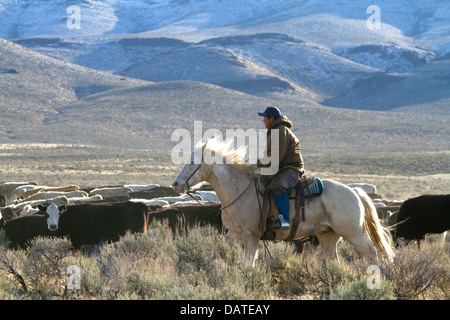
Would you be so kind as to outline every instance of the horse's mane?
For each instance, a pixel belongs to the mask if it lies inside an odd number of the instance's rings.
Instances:
[[[198,157],[201,157],[204,152],[207,151],[211,153],[214,153],[223,159],[223,163],[231,165],[235,167],[244,173],[247,174],[253,175],[257,167],[256,164],[249,164],[248,159],[247,146],[234,147],[234,140],[227,140],[223,141],[220,137],[214,137],[205,141],[203,140],[198,143],[195,149]]]

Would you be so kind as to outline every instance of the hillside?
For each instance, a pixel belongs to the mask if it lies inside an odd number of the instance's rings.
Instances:
[[[276,104],[296,123],[295,132],[305,141],[301,144],[309,152],[349,150],[407,150],[415,150],[418,144],[427,150],[448,149],[447,137],[449,132],[447,118],[431,114],[420,115],[404,112],[395,113],[337,109],[312,103],[302,104],[264,99],[214,85],[192,81],[148,82],[89,69],[68,63],[46,56],[5,40],[0,40],[0,69],[5,71],[0,74],[1,95],[0,102],[2,115],[1,122],[1,143],[40,142],[89,144],[129,148],[136,148],[168,151],[175,143],[170,140],[173,129],[186,128],[192,132],[194,121],[203,121],[203,129],[216,128],[224,131],[228,128],[264,128],[261,119],[256,112],[272,104]]]
[[[257,112],[276,104],[294,123],[294,131],[301,140],[302,152],[310,170],[346,182],[359,181],[380,182],[381,193],[404,197],[425,192],[440,192],[448,190],[448,177],[450,122],[450,59],[450,1],[377,1],[381,19],[379,28],[368,28],[367,21],[372,14],[366,10],[374,1],[300,1],[236,0],[85,1],[79,3],[81,23],[79,29],[68,29],[68,9],[72,2],[67,0],[46,1],[38,0],[22,1],[0,0],[0,65],[0,180],[32,179],[49,183],[90,183],[149,182],[169,183],[179,168],[171,162],[170,151],[179,142],[170,140],[174,130],[183,128],[192,133],[195,121],[202,121],[203,132],[209,128],[220,129],[224,136],[226,129],[260,129],[264,126]]]
[[[448,34],[450,23],[450,2],[433,0],[424,2],[378,0],[380,24],[378,28],[368,28],[367,21],[371,16],[371,1],[350,2],[339,0],[331,3],[319,0],[301,1],[237,1],[202,0],[122,1],[113,0],[84,2],[80,4],[80,29],[67,28],[69,0],[46,2],[36,0],[15,2],[4,0],[0,5],[0,36],[62,60],[94,69],[155,82],[172,81],[198,81],[213,84],[265,98],[296,102],[302,104],[315,102],[335,107],[386,110],[428,104],[431,110],[442,111],[442,106],[449,102],[446,76],[429,82],[426,67],[436,65],[436,71],[449,58],[450,48]],[[407,84],[419,82],[433,85],[432,89],[419,90]],[[390,92],[402,93],[394,99],[390,99]]]

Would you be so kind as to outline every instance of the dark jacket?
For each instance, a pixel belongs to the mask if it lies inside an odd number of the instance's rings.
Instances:
[[[283,169],[291,168],[301,173],[304,169],[304,165],[302,156],[300,150],[300,145],[299,141],[296,137],[291,130],[293,124],[286,116],[282,115],[277,119],[273,122],[267,133],[267,153],[268,157],[271,157],[271,136],[272,130],[279,130],[279,139],[278,143],[279,157],[279,172]],[[264,165],[258,160],[258,167],[270,167],[270,163]]]

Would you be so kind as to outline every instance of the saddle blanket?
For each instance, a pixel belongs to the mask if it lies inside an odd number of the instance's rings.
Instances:
[[[305,197],[308,198],[313,198],[317,197],[321,195],[324,189],[323,183],[321,179],[317,177],[308,177],[304,180],[307,184],[303,186],[305,189]],[[266,184],[261,176],[258,176],[259,189],[262,194],[264,194],[265,190]],[[292,188],[285,189],[288,194],[290,199],[297,197],[296,192],[296,188],[294,187]],[[305,182],[302,182],[302,184],[305,184]]]
[[[317,197],[321,195],[324,189],[322,180],[320,178],[316,177],[308,177],[310,178],[306,178],[305,197],[308,198],[312,198]]]

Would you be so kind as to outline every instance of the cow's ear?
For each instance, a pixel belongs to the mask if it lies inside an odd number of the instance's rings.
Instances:
[[[59,210],[60,214],[61,214],[67,211],[67,209],[66,205],[61,205],[59,208]]]
[[[46,208],[42,205],[38,205],[38,209],[41,211],[45,212],[46,210]]]

